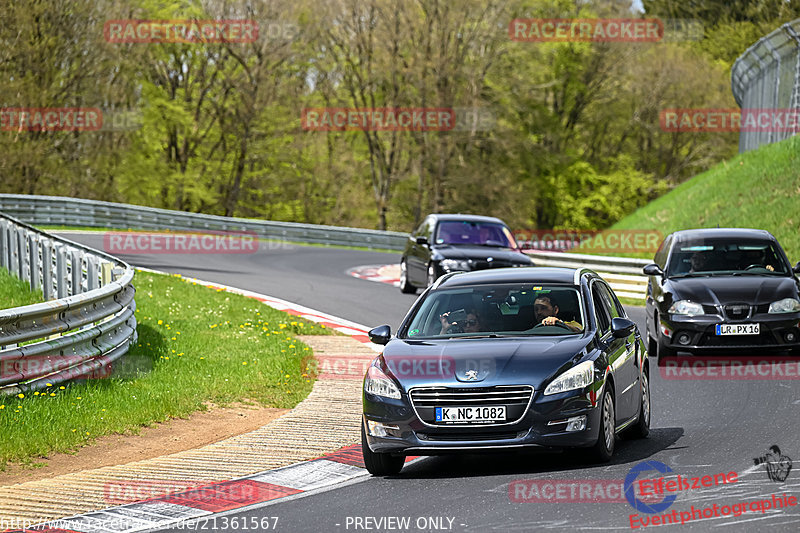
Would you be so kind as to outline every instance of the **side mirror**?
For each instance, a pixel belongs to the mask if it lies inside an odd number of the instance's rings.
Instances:
[[[663,272],[657,264],[653,263],[654,264],[649,264],[643,267],[643,274],[650,276],[663,276]]]
[[[424,236],[417,236],[416,239],[416,244],[425,245],[429,244],[428,243],[428,241],[426,237]]]
[[[619,317],[613,317],[611,326],[612,336],[616,338],[622,338],[630,336],[633,332],[635,327],[635,323],[628,319]]]
[[[391,337],[391,329],[389,325],[382,325],[371,329],[368,333],[371,342],[377,344],[382,345],[386,345],[389,341]]]
[[[800,274],[800,261],[798,261],[798,263],[792,269],[794,273],[796,273]]]

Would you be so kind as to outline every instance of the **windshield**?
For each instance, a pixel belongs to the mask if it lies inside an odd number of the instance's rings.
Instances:
[[[769,241],[748,241],[728,239],[705,239],[701,241],[692,241],[676,245],[671,256],[667,271],[668,277],[697,277],[721,275],[788,275],[789,269],[776,247]]]
[[[516,249],[516,244],[509,230],[503,224],[481,222],[461,221],[441,221],[438,226],[435,239],[435,244],[457,244],[476,245],[500,247]]]
[[[431,291],[413,316],[403,337],[412,339],[433,338],[538,335],[567,335],[581,333],[585,322],[579,293],[574,287],[537,285],[533,283],[464,287]],[[550,316],[556,317],[555,325],[542,325],[543,321]]]

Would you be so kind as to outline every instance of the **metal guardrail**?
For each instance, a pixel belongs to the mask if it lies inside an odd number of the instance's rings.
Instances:
[[[645,299],[648,278],[641,272],[644,266],[653,262],[652,260],[557,252],[536,252],[529,252],[529,254],[537,266],[577,268],[590,268],[602,276],[611,286],[617,295],[637,299]]]
[[[200,214],[116,203],[62,197],[27,195],[0,194],[0,210],[34,225],[77,226],[116,229],[145,229],[183,231],[253,232],[259,238],[294,242],[328,244],[396,250],[402,250],[408,236],[404,233],[331,226],[268,221]]]
[[[9,309],[0,310],[0,395],[14,394],[41,389],[74,379],[86,378],[101,373],[127,352],[131,344],[137,341],[133,279],[134,271],[128,264],[107,254],[68,240],[50,235],[9,216],[0,214],[0,265],[17,277],[29,283],[32,290],[41,290],[46,302]]]
[[[405,233],[319,225],[266,221],[191,213],[123,204],[64,197],[0,194],[0,210],[36,225],[60,225],[117,229],[150,229],[180,231],[250,231],[261,238],[299,242],[356,246],[402,251],[409,236]],[[645,260],[558,252],[532,251],[531,255],[538,266],[588,267],[601,274],[620,296],[640,299],[645,295],[647,278],[642,275],[641,267],[653,261]]]
[[[783,25],[748,48],[735,62],[732,68],[731,81],[733,94],[738,104],[743,109],[761,110],[800,109],[800,18]],[[779,141],[790,137],[800,132],[800,127],[788,128],[767,127],[760,131],[744,131],[740,132],[739,153],[754,149],[762,145]]]

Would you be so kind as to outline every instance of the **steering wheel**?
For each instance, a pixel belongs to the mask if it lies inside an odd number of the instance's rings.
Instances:
[[[753,264],[748,266],[743,270],[748,270],[756,268],[760,268],[765,269],[767,268],[763,265],[757,264]]]
[[[534,329],[542,327],[560,327],[566,329],[570,331],[574,331],[572,329],[563,322],[556,322],[555,324],[551,325],[546,325],[542,323],[536,325],[531,329]]]

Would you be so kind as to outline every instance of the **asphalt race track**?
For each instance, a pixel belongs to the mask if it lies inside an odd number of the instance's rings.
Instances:
[[[517,531],[595,529],[627,530],[644,528],[641,521],[668,514],[687,523],[666,526],[668,530],[719,531],[729,528],[738,531],[797,531],[800,527],[800,507],[795,505],[775,510],[751,503],[781,495],[800,497],[800,469],[791,470],[784,481],[771,481],[764,465],[755,466],[754,459],[765,455],[771,445],[779,445],[786,466],[791,458],[800,459],[800,430],[797,425],[800,408],[800,381],[793,379],[710,379],[678,380],[661,376],[653,363],[651,372],[652,418],[650,438],[641,441],[619,440],[614,458],[608,465],[596,466],[585,460],[583,452],[535,452],[433,457],[416,460],[394,478],[364,478],[352,484],[215,517],[194,525],[196,530],[245,531],[248,525],[267,517],[277,517],[275,532],[399,531]],[[370,326],[388,323],[394,331],[414,299],[389,285],[348,277],[346,270],[356,266],[394,263],[400,255],[331,248],[262,243],[262,249],[254,254],[228,255],[117,255],[132,264],[185,275],[264,293]],[[630,470],[645,460],[664,463],[673,471],[667,479],[690,478],[737,472],[736,481],[729,484],[677,491],[675,501],[654,515],[634,508],[619,490]],[[65,234],[69,238],[103,250],[101,234]],[[644,328],[644,309],[628,308],[640,329]],[[659,478],[654,469],[643,467],[641,478]],[[703,509],[710,517],[716,504],[719,516],[702,518]]]

